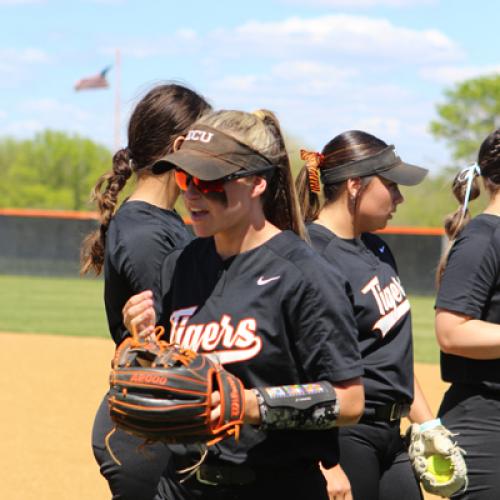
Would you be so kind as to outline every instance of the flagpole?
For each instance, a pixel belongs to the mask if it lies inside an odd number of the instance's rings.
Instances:
[[[120,132],[121,128],[121,118],[120,114],[121,98],[121,57],[120,50],[121,49],[117,48],[115,54],[115,94],[114,133],[114,144],[116,152],[120,148],[121,144]]]

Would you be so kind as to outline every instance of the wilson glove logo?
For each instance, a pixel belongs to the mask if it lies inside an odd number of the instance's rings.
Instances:
[[[379,277],[375,276],[361,289],[361,293],[366,294],[372,293],[378,307],[380,313],[380,317],[373,326],[372,330],[379,329],[383,338],[403,316],[408,313],[410,309],[410,305],[405,292],[400,282],[399,278],[393,277],[388,285],[382,288],[379,281]]]
[[[130,378],[130,382],[135,383],[146,383],[158,385],[167,385],[167,377],[155,374],[138,373],[136,374],[132,374]]]
[[[262,340],[257,334],[257,321],[253,318],[246,318],[233,325],[231,315],[223,314],[218,322],[214,321],[204,324],[186,324],[198,308],[195,306],[174,311],[170,318],[171,327],[170,342],[177,344],[195,351],[216,352],[221,364],[235,363],[253,358],[259,353],[262,347]]]

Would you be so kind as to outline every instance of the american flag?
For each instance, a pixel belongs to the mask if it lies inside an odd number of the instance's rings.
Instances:
[[[91,89],[108,88],[109,84],[106,79],[106,75],[112,66],[108,66],[99,73],[95,75],[89,77],[83,78],[76,82],[74,88],[77,91]]]

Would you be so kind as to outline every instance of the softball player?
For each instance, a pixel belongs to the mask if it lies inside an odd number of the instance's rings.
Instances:
[[[443,399],[439,412],[441,419],[451,431],[457,433],[456,440],[467,452],[465,459],[469,473],[468,489],[452,498],[483,500],[500,498],[500,256],[500,128],[488,136],[481,145],[478,156],[478,163],[465,169],[456,176],[452,189],[460,204],[459,209],[447,219],[445,227],[452,244],[449,254],[444,256],[438,274],[440,282],[436,303],[436,332],[441,351],[441,365],[442,379],[452,384]],[[479,195],[478,175],[482,180],[490,200],[484,212],[469,222],[468,202]]]
[[[363,389],[359,378],[362,373],[353,315],[345,291],[343,278],[303,241],[304,230],[297,204],[287,154],[276,117],[266,110],[251,114],[233,111],[222,111],[206,115],[192,127],[178,151],[166,157],[163,162],[175,165],[177,179],[198,238],[178,253],[171,285],[166,293],[161,323],[169,330],[171,341],[198,351],[217,354],[224,367],[242,380],[246,389],[246,421],[238,441],[230,438],[210,448],[206,459],[196,473],[181,483],[167,476],[162,483],[158,497],[225,499],[327,499],[326,483],[319,468],[319,461],[326,469],[337,463],[337,442],[335,426],[356,423],[363,409]],[[145,292],[130,299],[124,310],[127,327],[136,327],[146,335],[152,330],[155,317],[150,301],[151,293]],[[176,468],[194,463],[188,449],[176,449]],[[310,401],[307,409],[296,403],[296,399]],[[167,259],[165,267],[170,278],[172,262]]]
[[[399,184],[411,186],[421,182],[427,173],[426,169],[405,163],[395,154],[394,147],[367,133],[359,131],[347,131],[333,138],[320,153],[302,152],[306,163],[297,180],[299,195],[313,246],[326,260],[344,273],[350,286],[350,299],[359,333],[358,341],[364,365],[365,411],[358,425],[340,430],[340,468],[336,468],[328,476],[331,490],[340,490],[338,498],[351,498],[346,473],[354,500],[385,499],[421,499],[421,492],[412,470],[400,432],[400,418],[408,416],[417,423],[433,419],[431,413],[414,378],[410,304],[400,280],[392,253],[386,243],[371,232],[384,228],[403,198],[398,188]],[[324,204],[320,205],[318,195],[323,184]]]
[[[153,163],[166,153],[172,151],[173,143],[197,117],[210,107],[205,100],[190,89],[174,84],[156,86],[137,105],[130,119],[128,130],[128,147],[117,152],[113,159],[113,169],[100,178],[94,190],[100,213],[100,228],[85,240],[82,250],[82,272],[94,271],[98,276],[104,266],[104,298],[110,333],[117,346],[128,335],[122,321],[122,308],[129,297],[145,288],[153,289],[155,296],[159,295],[160,285],[159,273],[165,256],[177,246],[184,246],[191,238],[182,220],[173,208],[179,193],[172,172],[152,168]],[[114,426],[110,419],[106,396],[101,403],[95,419],[92,438],[94,454],[104,476],[108,482],[114,499],[152,499],[156,491],[160,475],[167,465],[170,454],[164,445],[148,445],[143,452],[137,450],[143,441],[118,430],[111,437],[112,449],[122,463],[118,466],[105,447],[105,437]],[[131,195],[115,214],[118,195],[134,172],[137,178],[137,184]]]

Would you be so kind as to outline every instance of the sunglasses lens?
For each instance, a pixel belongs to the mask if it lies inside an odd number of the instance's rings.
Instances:
[[[176,170],[175,173],[175,179],[178,186],[182,191],[186,191],[188,187],[189,179],[189,175],[185,172],[180,170]]]
[[[193,182],[195,186],[202,194],[219,193],[224,192],[224,180],[203,181],[197,178],[193,178]]]
[[[190,182],[192,182],[198,191],[199,191],[203,194],[216,193],[220,193],[224,192],[224,180],[220,179],[211,181],[205,181],[200,179],[196,177],[191,176],[185,172],[181,170],[175,170],[175,179],[177,184],[182,191],[187,191]]]

